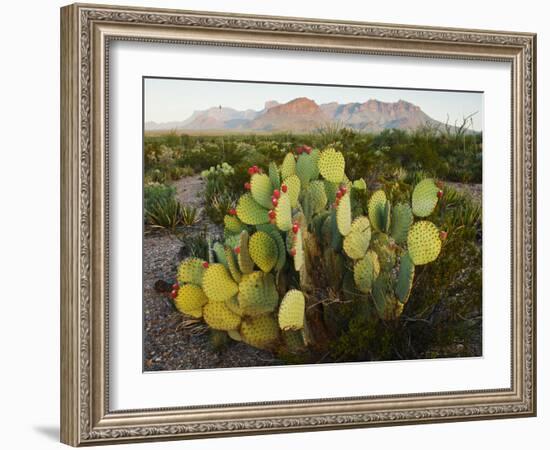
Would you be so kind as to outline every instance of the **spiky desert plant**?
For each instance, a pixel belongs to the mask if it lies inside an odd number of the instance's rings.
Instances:
[[[368,200],[366,215],[352,204],[357,195],[366,196],[367,187],[363,179],[350,181],[345,174],[345,162],[343,154],[331,147],[320,150],[301,145],[295,153],[287,153],[279,167],[272,162],[266,171],[254,166],[249,169],[250,179],[245,186],[247,190],[224,218],[224,240],[213,245],[210,262],[190,258],[180,265],[178,279],[182,287],[174,295],[177,307],[184,313],[203,318],[211,328],[227,332],[231,338],[264,349],[294,351],[308,347],[314,351],[326,350],[330,334],[325,324],[329,303],[333,307],[358,298],[370,303],[382,321],[394,321],[399,318],[411,293],[416,266],[432,263],[441,252],[443,235],[428,218],[434,211],[442,194],[441,187],[431,179],[424,179],[415,186],[409,203],[392,204],[383,190],[374,191]]]

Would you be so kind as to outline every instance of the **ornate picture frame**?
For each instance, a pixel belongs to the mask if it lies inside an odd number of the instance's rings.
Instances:
[[[530,33],[440,28],[309,19],[75,4],[61,9],[61,352],[61,441],[73,446],[159,440],[337,429],[345,428],[534,416],[536,412],[536,79],[536,36]],[[512,222],[511,387],[503,389],[288,401],[121,411],[113,411],[109,405],[109,385],[108,220],[109,152],[108,69],[110,44],[117,40],[275,49],[456,59],[471,61],[503,61],[511,64],[512,194]]]

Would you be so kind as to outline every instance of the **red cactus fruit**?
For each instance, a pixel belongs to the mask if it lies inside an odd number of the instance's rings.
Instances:
[[[340,189],[340,192],[342,192],[342,195],[346,194],[347,190],[347,187],[346,186],[342,186]]]
[[[239,246],[238,246],[234,248],[234,252],[237,254],[239,254],[241,250]]]
[[[293,225],[292,229],[293,233],[297,233],[299,229],[299,224],[295,222]]]
[[[276,212],[274,210],[270,210],[268,214],[268,217],[273,220],[276,216]]]
[[[277,198],[273,197],[272,196],[272,200],[271,198],[273,206],[275,207],[278,205],[278,201]]]
[[[338,199],[340,199],[343,195],[342,191],[340,189],[338,192],[337,190],[336,197]]]
[[[443,196],[443,191],[441,190],[440,189],[437,193],[437,196],[440,200]]]
[[[251,188],[251,184],[248,182],[247,181],[244,185],[244,187],[246,190],[250,190]]]
[[[281,187],[282,192],[285,193],[286,193],[288,189],[287,185],[283,184]]]
[[[448,235],[449,234],[445,231],[440,231],[439,236],[442,241],[446,239]]]
[[[278,189],[274,189],[273,193],[273,197],[278,198],[276,199],[280,198],[280,191]]]
[[[236,210],[235,208],[231,208],[229,211],[229,214],[233,216],[236,215]]]
[[[174,283],[172,286],[172,290],[177,290],[175,291],[179,290],[179,285],[178,283]]]
[[[177,297],[178,293],[176,290],[172,290],[170,294],[171,298],[174,299]]]
[[[249,175],[253,175],[255,172],[254,167],[250,167],[249,169],[248,167],[248,173]]]
[[[290,255],[294,257],[296,254],[296,249],[294,248],[293,247],[290,251]]]
[[[206,261],[202,263],[202,267],[206,269],[207,268],[209,267],[209,263]]]

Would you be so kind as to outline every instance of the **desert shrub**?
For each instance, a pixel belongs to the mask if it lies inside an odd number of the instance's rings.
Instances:
[[[150,204],[145,210],[146,222],[154,227],[163,228],[174,230],[181,223],[182,211],[181,205],[175,197],[171,197],[169,198],[162,198],[150,203]]]
[[[145,185],[144,188],[144,210],[150,209],[153,204],[160,201],[164,201],[169,200],[175,197],[176,193],[176,189],[174,186],[153,182]]]
[[[199,216],[197,208],[189,205],[181,205],[181,221],[183,225],[188,226],[192,226],[196,224],[199,220]]]

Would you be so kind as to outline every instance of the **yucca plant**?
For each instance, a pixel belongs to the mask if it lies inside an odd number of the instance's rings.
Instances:
[[[178,286],[172,293],[177,308],[184,314],[203,319],[210,328],[225,332],[232,338],[256,347],[280,352],[321,354],[326,352],[339,322],[339,314],[351,303],[367,304],[380,321],[390,323],[398,321],[411,294],[416,267],[433,263],[438,257],[447,234],[428,219],[434,212],[443,193],[441,184],[430,178],[420,180],[406,201],[393,202],[382,188],[367,196],[365,180],[349,180],[345,172],[345,161],[342,153],[329,146],[322,151],[301,145],[294,153],[288,153],[280,165],[271,163],[265,172],[257,166],[249,167],[250,180],[245,183],[245,192],[223,218],[224,239],[212,245],[208,259],[190,258],[181,263],[177,274]],[[366,197],[366,211],[356,199]]]
[[[190,205],[181,205],[181,221],[183,225],[188,226],[192,226],[199,222],[199,214],[198,209]]]

